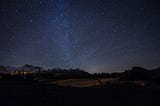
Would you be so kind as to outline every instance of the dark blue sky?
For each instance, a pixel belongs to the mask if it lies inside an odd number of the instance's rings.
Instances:
[[[122,71],[133,66],[142,66],[148,68],[155,68],[160,66],[160,8],[158,0],[1,0],[0,3],[0,64],[3,65],[19,66],[27,63],[40,66],[47,68],[59,67],[66,68],[74,68],[76,67],[84,69],[90,72],[101,72]]]

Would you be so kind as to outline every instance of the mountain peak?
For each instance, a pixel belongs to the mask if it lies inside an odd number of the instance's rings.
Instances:
[[[134,66],[136,67],[132,67],[132,70],[137,71],[144,71],[148,70],[142,67]]]

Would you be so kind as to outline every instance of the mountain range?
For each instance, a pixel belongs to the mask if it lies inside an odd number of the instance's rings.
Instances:
[[[0,73],[4,73],[9,74],[16,71],[22,72],[37,73],[51,73],[60,74],[58,73],[63,74],[67,74],[65,73],[70,74],[80,74],[78,75],[82,74],[84,75],[84,74],[88,75],[86,74],[90,74],[89,73],[85,71],[78,68],[76,69],[63,69],[59,68],[47,69],[47,70],[42,67],[32,65],[26,64],[20,67],[5,66],[0,66]]]
[[[5,73],[9,74],[16,71],[21,72],[38,73],[50,74],[63,75],[70,75],[74,76],[79,75],[83,76],[83,75],[87,76],[85,75],[92,75],[87,72],[78,68],[76,69],[65,69],[57,68],[47,69],[47,70],[42,67],[26,64],[20,67],[4,66],[0,66],[0,73]],[[127,70],[118,74],[118,78],[119,77],[124,80],[160,80],[160,68],[152,69],[151,70],[140,67],[132,67],[132,69],[131,70]]]
[[[160,68],[152,69],[151,70],[140,67],[132,67],[132,69],[131,70],[127,70],[122,73],[121,78],[121,79],[126,80],[136,81],[137,80],[145,80],[156,81],[160,82]]]

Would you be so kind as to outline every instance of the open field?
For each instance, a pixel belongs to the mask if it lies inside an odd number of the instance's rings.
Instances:
[[[48,84],[55,84],[56,85],[68,87],[68,86],[71,87],[89,87],[94,86],[103,85],[108,82],[114,82],[119,80],[116,78],[97,78],[99,79],[91,78],[78,78],[80,79],[77,78],[75,79],[68,79],[54,80],[50,80],[46,81],[48,80],[44,81]]]
[[[159,100],[160,96],[160,89],[154,88],[116,88],[96,87],[77,88],[71,87],[63,87],[47,84],[29,81],[0,81],[0,105],[3,106],[159,106],[160,104]]]
[[[68,79],[61,79],[57,80],[53,79],[55,80],[51,79],[39,80],[39,82],[42,82],[48,84],[56,85],[66,87],[82,87],[80,88],[86,87],[101,86],[113,85],[126,85],[130,84],[131,85],[135,85],[139,86],[144,87],[146,83],[145,81],[122,81],[118,79],[120,78],[72,78]]]

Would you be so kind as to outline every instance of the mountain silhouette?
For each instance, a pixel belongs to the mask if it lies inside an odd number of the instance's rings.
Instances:
[[[121,79],[126,80],[134,81],[138,80],[153,81],[160,82],[160,68],[152,69],[151,70],[140,67],[132,67],[132,69],[130,70],[126,70],[126,71],[122,73],[121,78]]]

